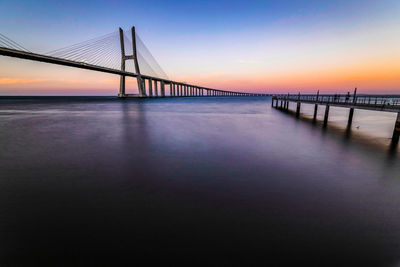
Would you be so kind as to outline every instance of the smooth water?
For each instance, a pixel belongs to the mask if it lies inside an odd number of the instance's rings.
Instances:
[[[271,99],[267,97],[206,97],[165,99],[123,100],[112,98],[0,98],[0,265],[86,265],[137,263],[141,260],[169,264],[183,261],[192,265],[200,262],[207,265],[273,263],[279,265],[298,263],[333,265],[391,266],[400,263],[400,159],[397,146],[389,144],[396,114],[356,110],[352,131],[346,131],[347,110],[332,107],[328,129],[311,122],[312,106],[302,105],[303,116],[298,120],[291,114],[271,108]]]

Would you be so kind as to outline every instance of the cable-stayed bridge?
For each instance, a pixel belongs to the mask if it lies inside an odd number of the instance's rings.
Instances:
[[[240,92],[208,88],[188,83],[170,80],[166,74],[147,48],[135,31],[135,27],[132,26],[129,37],[120,27],[118,31],[95,38],[76,44],[42,54],[34,53],[4,35],[0,34],[0,55],[54,64],[108,73],[115,74],[120,76],[120,85],[118,97],[122,98],[131,97],[166,97],[166,91],[169,87],[169,96],[173,97],[192,96],[264,96],[267,94],[260,94]],[[137,79],[138,90],[138,94],[127,94],[125,83],[126,77],[133,77]]]

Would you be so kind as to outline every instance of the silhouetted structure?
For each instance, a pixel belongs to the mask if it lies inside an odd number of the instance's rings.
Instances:
[[[118,96],[121,98],[132,97],[166,97],[165,88],[169,87],[170,97],[197,96],[264,96],[268,94],[260,94],[220,90],[181,82],[173,81],[167,78],[166,75],[136,34],[133,26],[131,32],[132,43],[120,27],[118,34],[112,33],[64,48],[52,51],[46,55],[42,54],[33,53],[5,36],[0,34],[0,55],[13,57],[78,68],[91,70],[120,75],[120,87]],[[137,79],[138,89],[139,94],[127,94],[125,88],[125,83],[126,77],[133,77]],[[127,66],[128,60],[133,60],[134,64],[134,72],[127,70]],[[141,63],[146,69],[152,75],[141,73]],[[142,46],[142,53],[139,53],[138,44]],[[115,47],[117,42],[116,38],[119,39],[119,48]],[[120,67],[116,66],[120,60]],[[130,50],[127,54],[126,49]]]
[[[296,95],[292,94],[282,95],[274,95],[272,99],[272,106],[284,110],[288,110],[289,106],[289,102],[293,102],[297,103],[296,116],[298,117],[300,114],[301,103],[314,104],[314,112],[313,119],[316,120],[318,109],[318,105],[326,105],[323,125],[327,127],[330,106],[346,107],[350,109],[348,120],[348,127],[350,127],[352,123],[354,113],[354,109],[361,109],[378,111],[395,112],[397,113],[397,117],[394,128],[392,139],[394,142],[398,142],[400,135],[400,95],[357,95],[357,88],[356,88],[353,95],[348,94],[346,95],[320,95],[319,92],[315,95],[308,94],[302,95],[300,93]]]

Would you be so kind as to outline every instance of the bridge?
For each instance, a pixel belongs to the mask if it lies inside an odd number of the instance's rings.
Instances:
[[[165,97],[169,86],[169,97],[218,96],[265,96],[268,94],[261,94],[222,90],[200,86],[183,82],[174,81],[170,80],[135,32],[135,27],[131,27],[131,40],[120,27],[118,32],[109,34],[80,43],[56,50],[50,52],[46,54],[33,53],[4,35],[0,34],[0,55],[41,62],[113,74],[120,76],[120,85],[118,97],[122,98],[133,97]],[[137,79],[138,94],[128,94],[126,91],[126,77],[132,77]]]
[[[360,109],[378,111],[393,112],[397,113],[397,116],[393,132],[392,139],[396,144],[399,140],[400,134],[400,95],[357,95],[357,87],[352,95],[348,94],[320,95],[319,92],[315,95],[311,94],[297,94],[275,95],[273,96],[271,106],[285,111],[289,110],[289,102],[294,102],[297,104],[296,109],[296,117],[300,117],[301,103],[314,104],[313,121],[316,121],[319,105],[325,105],[325,111],[323,125],[325,128],[328,123],[329,112],[330,106],[349,108],[349,114],[347,126],[350,129],[353,119],[354,113],[354,109]]]

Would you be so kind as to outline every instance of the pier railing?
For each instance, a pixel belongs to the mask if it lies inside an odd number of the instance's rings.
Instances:
[[[297,94],[287,94],[285,95],[274,95],[272,99],[279,100],[297,102],[302,102],[316,104],[334,105],[341,106],[355,106],[359,107],[381,109],[397,111],[400,110],[400,95],[357,95],[357,96],[342,94],[327,95],[311,94],[305,94],[301,95]]]

